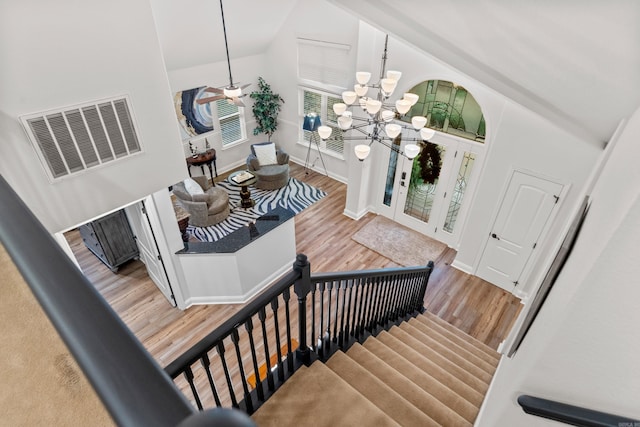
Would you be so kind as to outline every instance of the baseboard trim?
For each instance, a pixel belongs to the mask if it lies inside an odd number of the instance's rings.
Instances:
[[[272,274],[253,288],[244,294],[240,295],[212,296],[201,296],[188,298],[185,302],[185,309],[195,305],[237,304],[243,304],[248,302],[291,269],[295,261],[295,257],[282,266]]]
[[[347,184],[347,178],[334,174],[327,169],[328,176],[333,179],[338,181],[344,184]],[[308,168],[314,171],[324,175],[325,171],[323,167],[316,165],[311,165],[313,166]],[[290,156],[290,161],[291,161],[299,165],[304,167],[305,161],[296,157]]]
[[[463,272],[468,274],[472,274],[473,268],[469,265],[461,262],[456,259],[456,261],[455,259],[451,265],[451,266]]]
[[[352,219],[357,221],[359,220],[366,215],[370,211],[367,209],[365,209],[358,213],[356,213],[350,210],[346,209],[343,212],[344,215]]]

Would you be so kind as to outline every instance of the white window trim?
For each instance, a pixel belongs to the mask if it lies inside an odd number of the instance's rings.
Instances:
[[[304,91],[316,93],[322,96],[321,101],[321,111],[316,113],[318,113],[323,124],[327,123],[328,96],[340,98],[340,95],[333,92],[302,85],[298,85],[298,103],[299,109],[298,114],[299,130],[297,143],[304,146],[307,150],[311,144],[311,149],[341,160],[345,160],[344,152],[347,144],[343,142],[343,152],[341,153],[326,148],[326,141],[322,140],[318,135],[315,137],[318,144],[310,141],[304,137],[304,131],[302,128],[302,124],[304,120]],[[329,122],[333,126],[338,127],[337,123],[333,122]]]
[[[213,109],[214,115],[213,120],[216,126],[215,128],[220,136],[220,140],[221,148],[223,151],[244,143],[248,141],[246,127],[245,113],[244,111],[246,107],[239,107],[237,113],[231,114],[224,116],[220,117],[219,114],[217,102],[212,102]],[[225,144],[222,138],[222,129],[221,120],[226,118],[235,116],[236,114],[239,118],[240,122],[241,138],[233,142]]]

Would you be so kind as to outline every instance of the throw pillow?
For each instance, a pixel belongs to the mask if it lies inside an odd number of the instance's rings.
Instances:
[[[276,148],[274,143],[269,143],[271,144],[257,145],[254,146],[254,150],[260,166],[263,166],[277,164]]]
[[[196,181],[191,178],[187,178],[184,180],[184,184],[185,188],[190,195],[199,195],[204,194],[204,190],[202,188]]]

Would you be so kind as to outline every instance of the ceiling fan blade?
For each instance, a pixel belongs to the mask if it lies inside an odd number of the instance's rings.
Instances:
[[[222,89],[211,87],[206,87],[208,88],[204,89],[205,92],[209,92],[213,93],[222,94],[224,93]]]
[[[246,88],[247,87],[251,85],[251,83],[247,83],[249,84],[246,84],[240,87],[241,90]]]
[[[231,99],[234,105],[242,107],[245,107],[245,105],[241,99],[238,98],[240,97],[238,97],[231,98]]]
[[[224,95],[219,95],[211,97],[198,99],[195,101],[199,104],[205,104],[214,101],[222,99],[226,98],[225,97]]]

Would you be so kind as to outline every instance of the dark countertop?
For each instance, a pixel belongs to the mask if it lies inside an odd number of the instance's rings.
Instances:
[[[250,226],[246,226],[236,230],[219,240],[214,242],[185,242],[185,246],[183,250],[178,251],[177,254],[227,253],[234,253],[236,252],[275,228],[294,217],[294,213],[281,207],[278,207],[255,220],[255,223]]]

